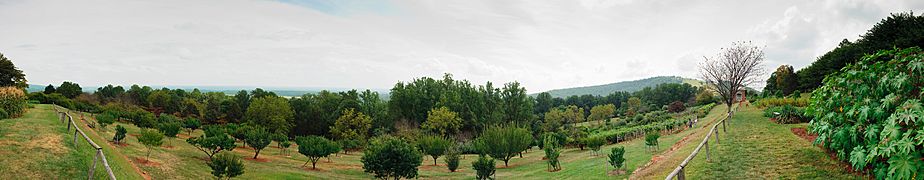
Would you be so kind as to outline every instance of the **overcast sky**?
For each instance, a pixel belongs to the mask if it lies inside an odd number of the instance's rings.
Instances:
[[[58,84],[66,80],[89,86],[116,84],[291,87],[391,88],[396,82],[423,76],[440,77],[444,72],[480,85],[489,80],[496,84],[514,81],[522,82],[531,93],[561,88],[602,84],[664,75],[697,78],[697,62],[736,41],[747,40],[766,47],[767,70],[782,64],[790,64],[799,69],[814,61],[816,57],[832,49],[843,39],[855,40],[868,29],[891,13],[915,10],[917,15],[924,11],[924,0],[740,1],[673,0],[657,1],[648,0],[518,1],[496,0],[483,1],[465,0],[382,1],[378,0],[343,1],[259,0],[162,0],[153,1],[125,0],[0,0],[0,51],[25,72],[31,84]]]

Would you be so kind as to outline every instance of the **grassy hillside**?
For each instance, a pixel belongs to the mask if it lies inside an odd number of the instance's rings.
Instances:
[[[587,94],[604,96],[616,91],[622,91],[633,92],[638,91],[647,87],[653,87],[660,84],[671,83],[688,83],[694,86],[701,86],[702,82],[698,80],[672,76],[658,76],[649,78],[631,81],[627,81],[600,85],[559,89],[547,91],[554,97],[566,97],[574,95],[583,95]]]
[[[50,105],[37,105],[19,118],[0,120],[0,158],[0,179],[85,179],[96,151],[82,139],[78,139],[77,147],[75,148],[73,142],[73,129],[68,133],[65,124],[59,121]],[[130,163],[110,149],[104,147],[104,151],[113,170],[117,177],[128,179],[141,179],[140,175],[131,169]],[[105,171],[100,164],[95,171],[96,179],[106,179]],[[103,147],[106,141],[97,138],[93,140]],[[80,128],[84,130],[90,129],[84,126]]]
[[[53,112],[48,105],[38,105],[37,108],[31,109],[26,117],[12,120],[0,120],[3,136],[0,140],[4,148],[0,154],[15,158],[0,159],[0,167],[12,167],[0,170],[0,179],[11,179],[8,177],[36,177],[32,179],[77,179],[86,173],[86,169],[90,156],[82,156],[90,152],[75,150],[68,150],[69,145],[62,125],[56,121]],[[91,138],[103,146],[120,179],[143,179],[147,177],[154,179],[205,179],[211,176],[204,154],[184,141],[190,136],[185,131],[177,138],[171,138],[161,147],[154,149],[148,162],[144,160],[147,149],[138,142],[136,137],[140,129],[130,124],[115,123],[127,127],[129,134],[124,145],[115,145],[106,141],[114,134],[114,125],[108,126],[106,132],[96,129],[86,128],[86,121],[77,121]],[[296,147],[290,147],[290,155],[284,155],[274,144],[262,151],[259,159],[250,159],[254,153],[251,148],[240,147],[234,150],[235,154],[245,157],[245,174],[239,178],[247,179],[368,179],[372,176],[364,172],[360,161],[361,151],[331,157],[329,163],[326,159],[318,164],[318,169],[300,167],[308,159],[297,153]],[[506,179],[624,179],[630,177],[628,173],[616,176],[605,175],[608,171],[613,169],[606,162],[605,156],[592,156],[590,151],[573,148],[564,149],[561,158],[563,170],[556,172],[547,172],[543,152],[537,148],[533,148],[521,158],[517,157],[512,159],[509,167],[504,167],[503,163],[498,163],[497,178]],[[476,159],[476,155],[465,155],[458,172],[448,172],[442,158],[438,159],[438,166],[433,166],[431,159],[425,157],[420,170],[420,179],[474,179],[474,172],[471,167],[471,162]],[[668,148],[664,146],[656,152],[647,151],[643,140],[639,139],[614,145],[604,146],[604,153],[614,146],[625,146],[629,172],[645,164],[652,159],[652,155],[665,152]],[[660,140],[662,144],[674,144],[695,131],[684,131],[676,134],[663,136]],[[44,134],[55,139],[49,144],[33,145],[29,139],[36,139],[30,134]],[[715,108],[709,117],[716,117],[724,108]],[[194,131],[191,136],[201,135],[202,131]],[[88,122],[94,121],[88,116],[84,116]],[[47,160],[48,162],[32,162],[35,160]],[[61,159],[51,158],[56,156],[66,157]],[[43,173],[34,173],[33,170],[38,170]],[[8,144],[19,144],[14,147]],[[18,152],[26,152],[13,156]]]
[[[728,133],[720,132],[720,143],[716,144],[713,137],[710,141],[710,147],[712,151],[712,162],[706,162],[705,154],[698,155],[687,167],[687,177],[691,179],[820,179],[828,178],[839,179],[866,179],[852,174],[845,169],[844,165],[826,155],[821,148],[813,146],[811,142],[796,135],[792,132],[792,128],[805,128],[807,124],[790,124],[784,125],[773,123],[767,118],[762,116],[761,110],[752,106],[748,108],[742,108],[728,124]],[[684,159],[692,152],[705,135],[706,129],[694,134],[690,137],[692,141],[679,147],[675,153],[664,155],[662,160],[648,168],[645,173],[638,174],[640,179],[662,179],[668,174]]]

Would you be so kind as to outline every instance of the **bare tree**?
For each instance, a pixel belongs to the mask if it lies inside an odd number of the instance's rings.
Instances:
[[[731,107],[736,97],[737,92],[751,84],[759,81],[759,77],[765,72],[762,67],[764,60],[764,55],[763,48],[754,45],[750,42],[733,42],[731,47],[722,49],[715,57],[704,57],[704,61],[699,65],[701,76],[711,89],[715,90],[720,96],[728,108],[728,112],[731,112]]]

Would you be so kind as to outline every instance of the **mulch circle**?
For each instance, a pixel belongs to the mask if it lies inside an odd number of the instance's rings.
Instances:
[[[799,137],[809,141],[810,142],[814,142],[815,140],[818,136],[814,134],[809,133],[805,128],[791,128],[791,130],[795,135],[799,136]]]

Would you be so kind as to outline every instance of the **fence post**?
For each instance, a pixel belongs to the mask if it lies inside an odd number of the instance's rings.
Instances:
[[[96,156],[94,158],[92,165],[89,170],[88,179],[91,180],[93,179],[94,172],[96,168],[97,162],[100,156],[101,151],[102,150],[98,148],[96,149],[97,151]]]
[[[704,144],[706,152],[706,156],[707,162],[711,162],[710,153],[709,149],[708,138],[705,142],[705,144]]]
[[[720,144],[719,136],[719,132],[718,129],[714,129],[715,133],[716,140],[717,144]]]
[[[75,149],[77,146],[77,136],[79,131],[76,130],[76,126],[75,129],[75,130],[73,138],[73,142]]]
[[[680,180],[685,180],[685,176],[684,169],[686,168],[681,168],[678,174],[677,175],[677,179]]]
[[[68,132],[70,130],[72,118],[69,117],[71,116],[66,116],[68,117],[67,128]]]

